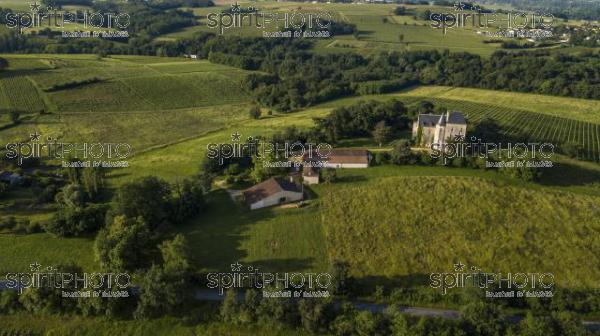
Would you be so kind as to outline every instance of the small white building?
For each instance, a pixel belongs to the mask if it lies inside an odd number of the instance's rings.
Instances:
[[[304,197],[302,189],[292,181],[290,181],[280,178],[271,178],[245,190],[242,194],[245,202],[250,208],[252,210],[278,205],[299,201],[303,200]]]

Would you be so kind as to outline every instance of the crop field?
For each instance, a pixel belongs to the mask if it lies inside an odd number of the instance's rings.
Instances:
[[[352,185],[330,188],[323,197],[323,221],[330,259],[339,259],[349,261],[357,276],[380,276],[392,279],[436,272],[452,272],[452,265],[458,262],[484,270],[499,272],[553,272],[557,284],[569,287],[596,288],[600,270],[597,266],[600,262],[600,247],[595,238],[600,232],[600,199],[559,192],[539,192],[474,178],[394,177],[371,182],[367,185]]]
[[[225,66],[212,64],[206,61],[199,61],[142,57],[119,57],[97,60],[85,55],[77,57],[50,56],[46,55],[39,59],[35,59],[30,56],[11,56],[6,56],[13,71],[4,75],[0,83],[4,89],[0,99],[0,108],[4,106],[35,112],[44,109],[54,112],[104,112],[164,110],[210,106],[244,102],[249,100],[249,95],[241,90],[240,81],[247,72]],[[55,86],[74,84],[72,87],[44,92]],[[76,84],[80,81],[98,79],[93,82]]]
[[[5,73],[0,78],[0,85],[2,89],[4,98],[0,98],[0,103],[2,106],[6,105],[10,108],[18,111],[33,112],[37,112],[46,108],[43,100],[38,93],[38,91],[30,79],[18,73]]]
[[[92,55],[6,55],[11,69],[0,78],[0,130],[1,138],[13,142],[26,141],[29,134],[35,131],[43,135],[69,141],[128,142],[136,154],[154,146],[166,145],[222,128],[230,124],[247,118],[250,96],[241,90],[240,82],[247,72],[234,68],[181,58],[119,56],[98,60]],[[20,124],[11,125],[6,110],[17,109],[22,115]],[[37,114],[43,109],[49,114]],[[84,80],[98,79],[87,84]]]

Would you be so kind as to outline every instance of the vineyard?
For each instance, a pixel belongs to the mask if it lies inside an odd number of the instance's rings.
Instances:
[[[501,127],[504,135],[510,138],[524,138],[530,141],[553,143],[559,152],[561,146],[569,143],[580,145],[583,149],[585,158],[589,160],[600,161],[600,124],[571,119],[489,104],[478,103],[440,98],[420,97],[424,100],[430,101],[436,105],[445,107],[450,110],[462,111],[467,116],[468,122],[475,124],[485,118],[491,118],[497,121]],[[412,98],[403,101],[408,104],[415,104],[419,99]]]
[[[13,109],[19,111],[34,113],[46,109],[43,99],[40,97],[36,88],[29,78],[23,74],[17,72],[4,74],[0,77],[2,92],[4,93],[0,97],[0,106]]]

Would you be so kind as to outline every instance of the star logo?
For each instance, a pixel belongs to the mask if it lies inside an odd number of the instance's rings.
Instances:
[[[241,133],[240,135],[237,131],[231,135],[232,141],[236,142],[240,141],[241,135]]]
[[[457,11],[461,11],[465,9],[465,4],[461,2],[457,3],[454,4],[454,9]]]
[[[30,137],[31,141],[39,141],[40,139],[40,135],[36,130],[34,133],[30,134]]]
[[[234,12],[239,12],[240,10],[240,6],[238,2],[237,1],[233,4],[231,4],[231,11]]]
[[[454,271],[458,272],[462,272],[465,266],[466,265],[462,264],[459,260],[458,264],[454,264]]]
[[[32,272],[36,272],[40,270],[41,266],[39,263],[35,262],[32,264],[30,264],[30,269]]]
[[[236,264],[232,264],[230,265],[231,267],[232,272],[239,272],[241,270],[242,264],[241,264],[238,262],[234,263]]]
[[[30,5],[31,10],[35,12],[39,11],[40,6],[37,2],[36,0],[35,2]]]
[[[464,141],[465,137],[463,135],[459,134],[457,135],[455,135],[454,140],[455,141],[460,142]]]

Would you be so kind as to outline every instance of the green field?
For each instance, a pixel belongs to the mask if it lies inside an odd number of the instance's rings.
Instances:
[[[22,117],[21,124],[2,129],[2,138],[11,141],[23,141],[34,131],[66,141],[128,142],[136,153],[155,146],[165,145],[223,127],[229,123],[247,118],[246,110],[251,97],[240,89],[240,81],[245,72],[240,70],[207,62],[173,58],[117,56],[100,60],[91,55],[52,56],[48,55],[4,55],[9,61],[11,71],[6,72],[0,79],[0,126],[9,124],[7,110],[18,110]],[[100,81],[57,90],[48,90],[53,86],[85,80],[97,77]],[[43,109],[47,114],[38,114]]]
[[[44,266],[56,266],[60,264],[73,263],[80,266],[86,271],[98,271],[98,265],[94,259],[92,248],[93,244],[93,238],[71,238],[67,239],[54,237],[45,233],[20,235],[10,234],[0,234],[0,245],[4,249],[0,255],[0,273],[4,274],[10,272],[30,272],[30,265],[36,262]]]
[[[378,180],[367,185],[354,185],[332,188],[324,195],[323,222],[326,233],[330,258],[349,261],[358,276],[379,276],[399,279],[433,272],[451,272],[453,263],[462,262],[469,266],[475,266],[485,271],[502,272],[553,272],[558,285],[574,288],[595,288],[600,274],[599,263],[600,247],[596,238],[600,230],[599,198],[547,191],[542,192],[471,178],[392,177]]]

